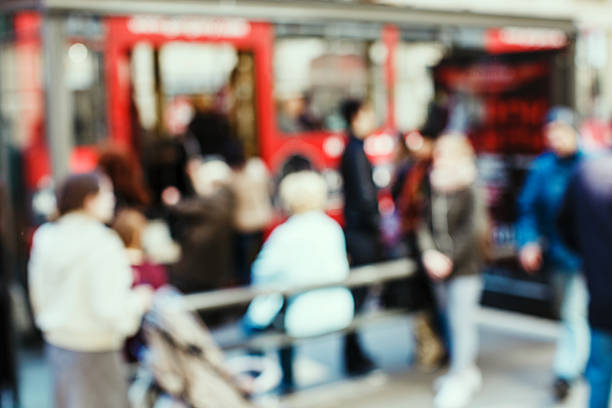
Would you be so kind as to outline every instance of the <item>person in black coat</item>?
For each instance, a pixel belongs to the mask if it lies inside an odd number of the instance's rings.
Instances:
[[[340,171],[343,178],[343,184],[345,204],[344,212],[346,244],[350,262],[353,267],[375,263],[381,259],[380,231],[379,227],[380,217],[378,206],[377,188],[373,179],[373,169],[364,149],[364,141],[375,129],[376,121],[374,113],[369,105],[363,101],[354,99],[344,100],[341,106],[341,112],[347,126],[348,141],[341,160]],[[366,372],[372,369],[374,365],[361,348],[356,333],[351,333],[345,337],[345,364],[348,374],[357,374]],[[367,288],[360,288],[353,291],[356,314],[363,308],[367,295]]]
[[[6,249],[4,242],[6,232],[3,227],[6,217],[3,213],[4,195],[2,183],[0,186],[0,219],[3,223],[0,223],[0,351],[0,393],[8,392],[14,402],[17,398],[16,360],[13,324],[12,324],[10,303],[9,290],[10,277],[6,253]],[[4,402],[0,401],[0,407],[2,407]]]
[[[612,262],[611,244],[612,240],[612,151],[603,156],[589,160],[581,165],[570,180],[558,218],[558,230],[568,247],[578,253],[582,259],[590,300],[588,315],[591,332],[591,352],[586,374],[591,390],[589,408],[608,408],[612,381],[612,273],[610,269]]]

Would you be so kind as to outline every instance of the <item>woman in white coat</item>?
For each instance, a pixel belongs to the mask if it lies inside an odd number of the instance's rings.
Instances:
[[[348,275],[349,271],[344,234],[339,224],[325,214],[328,192],[325,180],[315,172],[304,171],[290,174],[280,184],[280,198],[290,215],[287,221],[275,229],[264,245],[252,268],[252,285],[272,285],[282,288],[330,282],[342,282]],[[354,304],[350,291],[342,287],[333,287],[309,291],[285,300],[279,295],[258,297],[250,305],[244,320],[247,330],[252,331],[266,330],[272,327],[283,330],[293,337],[310,336],[341,329],[347,326],[353,318]],[[294,387],[292,364],[293,350],[291,347],[280,350],[284,390],[289,391]]]
[[[148,287],[132,288],[132,274],[125,248],[116,233],[103,224],[113,217],[115,201],[111,181],[99,173],[71,175],[58,190],[58,220],[44,225],[35,233],[29,267],[29,285],[36,323],[43,333],[47,346],[47,353],[54,381],[55,405],[59,408],[128,407],[126,371],[120,354],[125,338],[138,330],[142,316],[151,304],[153,291]]]

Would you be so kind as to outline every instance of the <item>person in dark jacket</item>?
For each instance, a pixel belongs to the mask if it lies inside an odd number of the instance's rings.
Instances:
[[[417,235],[424,267],[434,286],[434,291],[439,310],[443,316],[446,324],[448,345],[450,350],[450,372],[436,381],[435,408],[461,408],[469,405],[473,396],[482,386],[482,376],[476,365],[478,350],[478,336],[476,322],[476,313],[482,285],[480,271],[483,264],[488,223],[485,206],[476,184],[477,174],[472,147],[465,136],[457,134],[444,134],[435,144],[432,169],[428,178],[427,197]]]
[[[375,129],[376,122],[374,113],[369,105],[361,100],[350,99],[344,101],[341,106],[341,112],[347,126],[348,141],[341,160],[340,171],[343,178],[343,185],[345,204],[344,214],[345,218],[345,233],[347,249],[351,266],[359,266],[374,263],[380,260],[381,251],[377,189],[373,179],[373,169],[364,149],[364,141]],[[348,373],[355,374],[366,372],[374,367],[372,361],[366,356],[361,347],[355,333],[351,333],[345,337],[345,365]],[[353,291],[356,314],[360,311],[364,304],[367,296],[367,289],[361,288]]]
[[[181,258],[171,270],[169,276],[170,282],[184,293],[191,293],[218,289],[229,286],[232,282],[233,271],[232,230],[235,200],[230,187],[231,170],[223,161],[212,160],[203,164],[193,165],[190,170],[192,183],[198,196],[183,199],[169,208],[173,218],[173,234],[181,246]]]
[[[556,378],[553,385],[554,398],[561,402],[567,397],[571,383],[579,378],[583,373],[589,353],[589,333],[587,319],[587,290],[581,271],[581,263],[578,257],[563,244],[556,228],[556,217],[570,177],[585,157],[579,148],[574,115],[568,108],[558,107],[549,111],[545,131],[550,150],[537,157],[532,165],[518,202],[519,210],[517,233],[520,263],[528,273],[535,273],[542,269],[549,274],[554,291],[562,326],[562,330],[558,342],[553,371]]]
[[[589,294],[588,318],[591,335],[591,344],[590,357],[587,367],[586,376],[591,388],[589,408],[609,408],[609,403],[612,379],[612,274],[610,270],[612,263],[612,210],[612,153],[608,153],[604,156],[590,160],[582,164],[570,180],[559,214],[558,223],[559,233],[567,245],[581,256]]]
[[[4,208],[5,197],[2,183],[0,183],[0,220],[2,220],[2,224],[0,224],[0,350],[3,350],[0,354],[0,393],[10,392],[10,400],[15,402],[17,397],[16,361],[14,335],[9,293],[10,275],[8,265],[9,265],[6,253],[7,248],[4,243],[7,232],[5,229],[6,214],[4,214]]]

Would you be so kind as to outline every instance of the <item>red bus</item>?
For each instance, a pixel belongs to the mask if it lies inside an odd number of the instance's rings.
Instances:
[[[333,194],[329,213],[341,218],[341,180],[336,169],[344,147],[343,124],[337,110],[339,101],[348,96],[370,99],[379,120],[379,129],[367,142],[366,150],[375,165],[374,177],[381,190],[381,207],[387,215],[394,210],[387,189],[392,181],[394,149],[398,133],[413,130],[422,124],[428,103],[442,87],[468,115],[478,117],[466,130],[473,139],[486,171],[489,195],[510,206],[528,160],[543,147],[538,121],[548,106],[559,103],[572,104],[573,24],[569,21],[520,18],[415,10],[390,6],[329,2],[325,3],[283,2],[273,7],[262,3],[254,8],[239,0],[235,8],[218,5],[204,8],[191,1],[193,16],[184,1],[172,17],[163,2],[127,1],[124,10],[106,10],[94,1],[71,2],[76,10],[58,6],[57,15],[23,10],[6,16],[2,54],[5,66],[0,66],[3,112],[11,144],[17,147],[23,163],[14,173],[22,173],[27,189],[15,211],[27,213],[32,192],[50,185],[53,163],[66,159],[73,170],[92,168],[99,145],[112,142],[146,162],[150,144],[182,135],[198,101],[228,115],[249,156],[260,156],[276,176],[295,157],[306,160],[325,175]],[[56,113],[52,89],[56,82],[69,97],[67,135],[59,136],[47,128]],[[499,214],[494,234],[501,249],[512,249],[512,214],[493,205],[493,215]],[[54,56],[42,44],[66,51],[60,78],[50,76],[49,62]],[[48,40],[47,19],[60,23],[64,34],[59,45]],[[43,212],[49,200],[37,197],[34,208]],[[23,227],[32,225],[30,214],[24,216]],[[62,157],[62,144],[67,144],[68,157]],[[512,91],[518,86],[529,89],[526,93]],[[508,287],[506,280],[497,286]]]

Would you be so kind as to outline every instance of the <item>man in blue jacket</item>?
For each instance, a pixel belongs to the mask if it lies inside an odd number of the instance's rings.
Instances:
[[[587,320],[587,310],[588,295],[581,271],[581,263],[578,257],[564,246],[556,227],[557,215],[570,178],[584,158],[584,154],[579,149],[578,134],[575,128],[575,115],[569,108],[557,107],[550,110],[547,116],[545,131],[549,150],[534,160],[519,199],[519,216],[517,228],[517,237],[519,248],[519,259],[522,266],[528,273],[535,273],[542,270],[549,274],[559,307],[562,329],[558,342],[554,366],[555,381],[553,386],[554,398],[559,401],[566,399],[571,383],[583,374],[589,352],[589,332]]]

